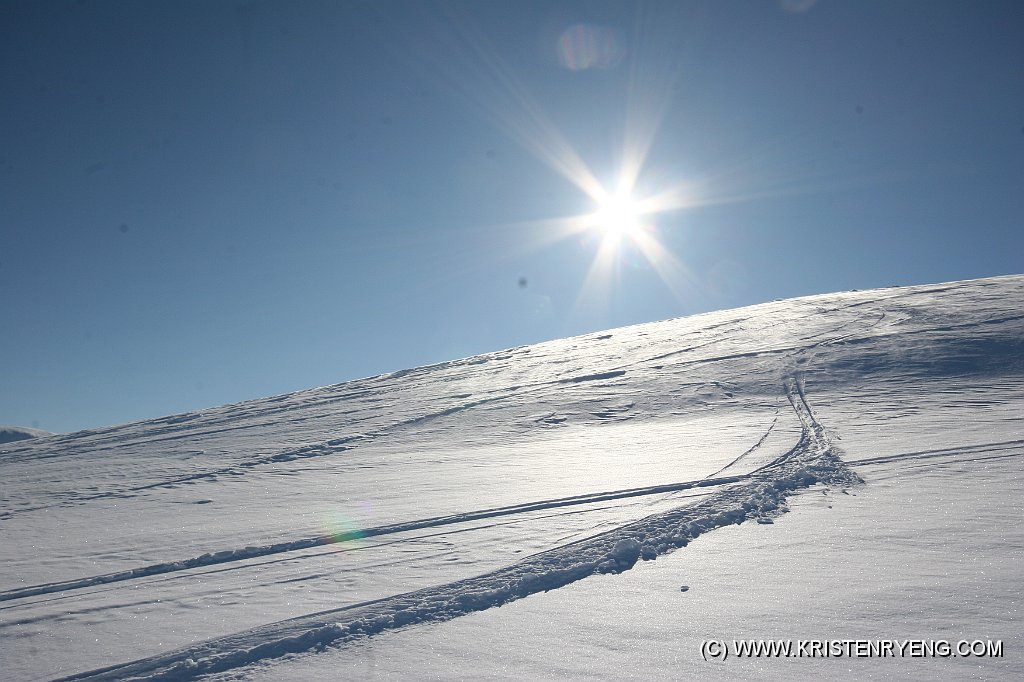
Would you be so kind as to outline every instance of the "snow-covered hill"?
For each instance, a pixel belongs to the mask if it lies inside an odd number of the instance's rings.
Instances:
[[[696,675],[720,679],[865,676],[1022,678],[1020,607],[1024,582],[1024,275],[986,280],[815,296],[643,325],[530,346],[184,415],[3,445],[1,451],[0,675],[7,679],[169,679],[508,678],[561,679]],[[702,640],[739,638],[1002,640],[1003,657],[703,659]]]
[[[0,426],[0,444],[5,443],[53,435],[51,432],[33,428],[16,426]]]

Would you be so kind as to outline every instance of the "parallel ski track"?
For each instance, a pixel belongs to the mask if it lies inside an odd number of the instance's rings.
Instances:
[[[63,680],[185,680],[243,667],[260,661],[332,645],[421,622],[439,622],[560,587],[598,572],[613,573],[629,569],[640,557],[651,558],[687,544],[690,539],[721,526],[777,514],[784,510],[785,498],[796,490],[818,483],[843,486],[856,484],[861,480],[846,467],[808,403],[798,375],[784,381],[785,393],[802,426],[800,439],[788,452],[752,473],[723,479],[705,479],[704,485],[717,485],[718,489],[694,504],[651,516],[604,533],[548,550],[496,571],[442,585],[281,621],[132,662],[73,675]],[[638,490],[666,491],[664,486],[611,493],[623,497],[637,494]],[[576,497],[543,503],[573,504]],[[696,487],[701,481],[673,485]],[[487,509],[490,514],[510,512]]]
[[[36,585],[0,592],[0,602],[53,593],[62,592],[157,575],[301,550],[359,539],[469,522],[477,520],[574,505],[582,505],[611,500],[679,491],[695,488],[716,487],[741,481],[750,478],[751,474],[701,479],[691,481],[596,493],[526,503],[422,519],[399,523],[353,530],[335,536],[318,536],[267,545],[226,550],[185,559],[143,566],[123,571],[64,581]]]
[[[605,491],[478,510],[378,526],[351,530],[341,534],[309,537],[266,545],[224,550],[183,559],[146,565],[122,571],[30,586],[0,592],[0,602],[15,600],[41,595],[66,592],[90,587],[238,561],[297,551],[369,537],[373,537],[470,522],[483,519],[575,505],[586,505],[604,501],[677,492],[695,488],[715,487],[734,483],[748,479],[773,463],[767,464],[744,474],[725,476],[717,475],[760,447],[772,432],[777,420],[777,415],[760,439],[751,447],[721,470],[701,479],[610,491]]]
[[[848,460],[847,464],[852,467],[857,467],[898,462],[934,459],[939,458],[966,458],[966,461],[980,461],[1024,456],[1024,439],[1013,440],[979,444],[893,454],[853,460]]]

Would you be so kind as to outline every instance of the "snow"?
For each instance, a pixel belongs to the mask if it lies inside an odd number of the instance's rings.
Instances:
[[[1,446],[0,526],[5,539],[0,577],[0,665],[10,679],[335,679],[344,677],[573,679],[700,675],[725,679],[803,677],[1020,677],[1022,632],[1017,611],[1024,583],[1021,458],[1024,449],[1024,276],[806,297],[567,339],[183,415]],[[708,663],[700,656],[700,640],[710,638],[1001,638],[1007,654],[989,659],[737,659]]]
[[[1022,679],[1024,662],[1012,649],[1020,643],[1020,552],[1024,537],[1019,521],[1024,505],[1024,480],[1019,456],[1010,471],[997,461],[978,466],[952,454],[945,459],[964,483],[951,494],[947,469],[875,466],[858,469],[870,482],[847,495],[814,489],[790,501],[791,512],[773,526],[735,525],[702,536],[684,549],[616,576],[600,576],[448,623],[392,632],[339,649],[295,657],[288,661],[245,671],[247,679],[422,679],[426,680],[571,679],[727,679],[731,680],[862,679]],[[1006,658],[745,659],[705,662],[699,654],[702,639],[765,638],[912,639],[926,637],[1003,639]],[[989,505],[990,488],[1010,472],[1016,478],[1003,505]]]
[[[53,435],[51,432],[33,428],[17,426],[0,426],[0,444],[17,441],[43,437]]]

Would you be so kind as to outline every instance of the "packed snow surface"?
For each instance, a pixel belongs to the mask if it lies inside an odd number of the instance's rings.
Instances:
[[[1024,676],[1019,606],[1024,582],[1024,276],[816,296],[631,327],[472,357],[302,392],[105,429],[6,443],[1,448],[0,676],[6,679],[336,679],[340,677],[578,679],[689,675],[726,679],[867,676],[1018,678]],[[1001,658],[703,660],[701,640],[739,638],[1001,639]]]

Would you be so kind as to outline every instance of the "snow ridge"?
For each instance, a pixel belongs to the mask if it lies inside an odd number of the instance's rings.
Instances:
[[[843,463],[826,429],[817,420],[807,400],[799,373],[784,379],[783,392],[801,423],[801,437],[788,452],[761,468],[725,486],[696,503],[651,516],[589,538],[551,549],[490,573],[387,598],[281,621],[144,659],[61,678],[65,680],[185,680],[229,670],[268,659],[344,643],[392,629],[419,623],[444,621],[520,599],[534,593],[551,590],[598,573],[618,573],[631,569],[639,559],[650,560],[685,545],[707,531],[748,520],[766,521],[786,511],[785,499],[796,491],[818,483],[833,487],[853,486],[863,481]]]

